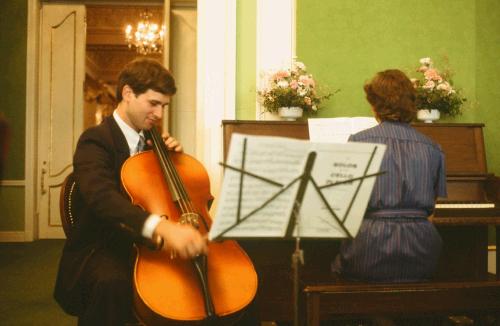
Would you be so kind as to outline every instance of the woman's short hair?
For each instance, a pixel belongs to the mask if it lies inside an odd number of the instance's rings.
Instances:
[[[176,92],[175,80],[171,74],[162,64],[155,60],[147,58],[140,58],[132,61],[126,65],[120,73],[118,81],[116,96],[119,103],[122,99],[122,91],[124,86],[127,85],[131,88],[136,96],[146,92],[150,89],[166,95],[174,95]]]
[[[395,69],[378,72],[372,80],[364,86],[367,99],[374,109],[376,114],[381,121],[387,121],[410,122],[415,118],[417,110],[415,105],[416,93],[415,89],[412,83],[402,71]]]

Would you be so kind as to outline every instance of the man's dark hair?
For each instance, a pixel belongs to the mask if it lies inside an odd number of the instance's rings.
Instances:
[[[127,85],[131,88],[136,96],[138,96],[146,92],[150,89],[157,92],[167,95],[174,95],[176,92],[175,80],[171,74],[162,64],[155,60],[147,58],[140,58],[132,61],[126,65],[119,75],[116,96],[119,103],[122,99],[122,91],[124,86]]]
[[[404,73],[399,70],[394,69],[387,70],[377,73],[373,79],[369,83],[365,84],[364,88],[368,102],[372,105],[378,117],[381,121],[389,121],[410,122],[415,118],[417,110],[415,104],[416,96],[416,92],[412,83]]]

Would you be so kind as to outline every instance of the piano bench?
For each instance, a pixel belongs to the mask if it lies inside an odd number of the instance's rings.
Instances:
[[[306,286],[304,290],[308,326],[319,326],[321,320],[328,320],[340,317],[355,317],[382,316],[394,317],[401,316],[419,316],[442,315],[461,313],[493,313],[497,319],[500,318],[500,280],[492,279],[484,281],[449,282],[400,283],[386,284],[350,283],[344,281],[330,284]]]

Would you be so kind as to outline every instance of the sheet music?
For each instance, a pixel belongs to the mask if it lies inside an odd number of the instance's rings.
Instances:
[[[378,144],[357,143],[339,144],[313,143],[311,149],[316,151],[318,155],[311,175],[319,186],[330,184],[362,176],[366,170],[368,162],[367,158],[372,154],[373,146],[377,146],[377,151],[368,169],[367,174],[377,173],[383,157],[385,146]],[[322,189],[322,193],[333,210],[352,236],[356,235],[361,223],[376,179],[372,177],[345,184]],[[334,220],[312,185],[308,185],[300,213],[301,220],[299,233],[300,237],[331,238],[344,238],[348,236],[338,223]],[[351,206],[347,216],[346,216],[351,198],[355,199]],[[360,190],[356,194],[355,191],[362,182]],[[293,234],[297,236],[297,228]]]
[[[227,162],[228,165],[240,168],[243,148],[243,139],[247,138],[247,144],[245,170],[280,183],[285,186],[294,178],[301,174],[305,163],[305,158],[304,154],[309,146],[308,141],[298,141],[288,138],[251,136],[233,134]],[[227,233],[227,237],[250,237],[254,236],[265,237],[280,237],[284,235],[288,222],[289,217],[282,212],[289,212],[293,203],[298,186],[298,182],[276,198],[257,213],[241,223],[238,228]],[[210,237],[221,232],[231,225],[236,221],[240,180],[240,172],[225,169],[221,195],[210,233]],[[241,204],[241,218],[259,207],[283,188],[248,176],[244,176],[243,193]]]
[[[366,169],[374,147],[378,147],[367,173],[374,173],[378,171],[385,147],[384,145],[360,143],[338,144],[314,143],[306,141],[280,137],[253,136],[237,134],[233,134],[226,164],[236,168],[242,168],[243,139],[247,139],[246,155],[244,170],[282,184],[278,186],[245,174],[243,181],[240,220],[260,207],[263,207],[222,236],[229,238],[252,237],[284,237],[297,193],[300,180],[278,195],[281,190],[303,174],[308,154],[312,151],[317,151],[317,157],[311,174],[319,186],[362,176]],[[356,181],[346,184],[323,189],[322,192],[338,217],[342,220],[349,233],[353,236],[357,233],[369,199],[375,178],[368,178],[361,181]],[[342,238],[348,236],[326,208],[312,184],[308,185],[300,213],[301,218],[300,237],[327,237]],[[208,239],[213,239],[237,223],[238,201],[241,173],[226,168],[219,203]],[[352,197],[357,198],[353,204],[349,205]],[[348,210],[351,205],[348,217],[344,216]]]
[[[308,119],[309,137],[310,141],[314,142],[341,143],[346,143],[350,135],[369,128],[376,126],[378,123],[374,117],[342,117],[340,118],[322,118]]]

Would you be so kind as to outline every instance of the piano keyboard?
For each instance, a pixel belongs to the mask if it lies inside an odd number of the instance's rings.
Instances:
[[[484,203],[436,203],[435,206],[436,209],[478,209],[491,208],[495,208],[495,203],[488,203],[482,202]]]

